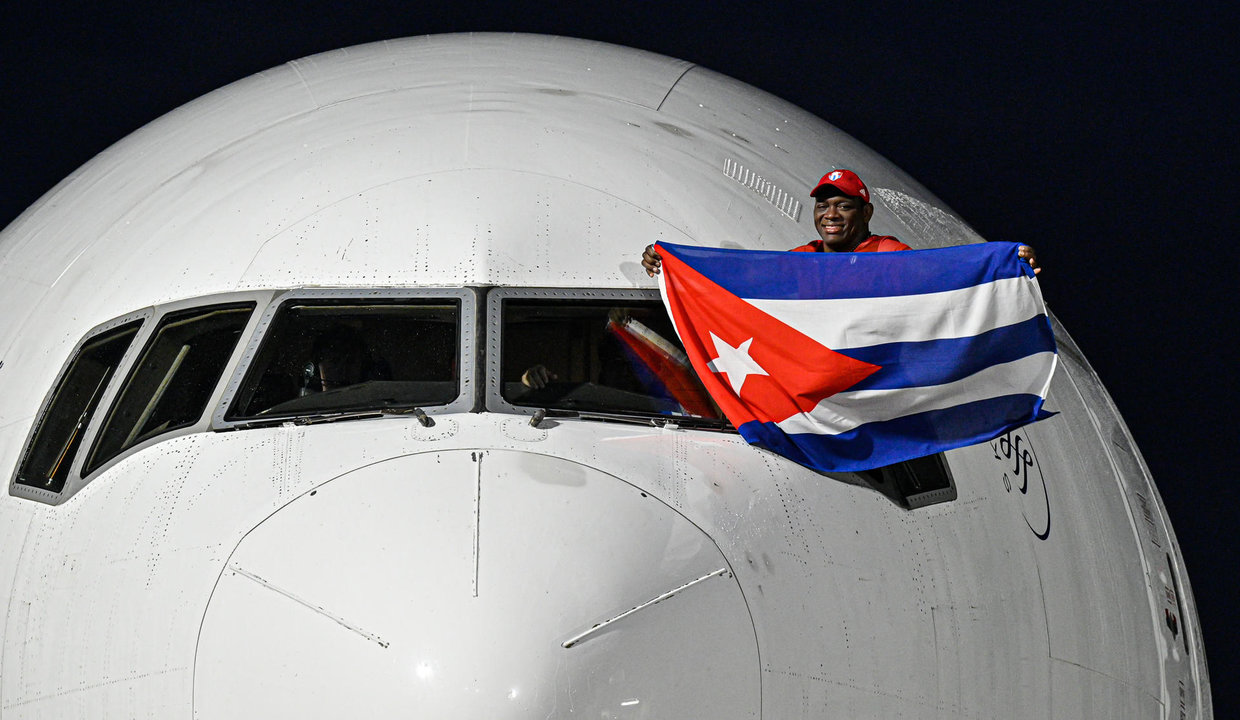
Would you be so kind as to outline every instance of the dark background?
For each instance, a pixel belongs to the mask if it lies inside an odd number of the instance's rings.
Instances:
[[[558,34],[618,43],[688,60],[772,92],[844,129],[924,183],[985,237],[1033,244],[1047,269],[1040,278],[1048,302],[1093,363],[1119,406],[1150,465],[1180,540],[1196,595],[1209,659],[1218,718],[1240,714],[1240,690],[1232,686],[1239,660],[1231,519],[1240,508],[1234,459],[1238,457],[1236,284],[1240,255],[1233,243],[1240,161],[1237,12],[1222,4],[1180,3],[1149,9],[1031,3],[1029,9],[993,8],[981,2],[878,4],[713,1],[557,5],[549,3],[304,2],[235,3],[169,0],[161,4],[87,5],[6,2],[0,10],[0,227],[99,151],[161,114],[222,85],[290,60],[339,47],[403,36],[462,31],[511,31]]]

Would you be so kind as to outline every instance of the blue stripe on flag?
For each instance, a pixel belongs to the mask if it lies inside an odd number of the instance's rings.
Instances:
[[[659,243],[696,270],[736,296],[748,299],[858,298],[911,295],[957,290],[1005,278],[1024,276],[1033,277],[1033,270],[1016,256],[1020,244],[1003,242],[988,243],[892,253],[820,253],[742,250],[699,247],[666,243]]]
[[[1042,409],[1043,399],[1035,395],[1020,394],[997,397],[968,403],[950,408],[909,415],[886,421],[867,423],[839,435],[823,435],[808,433],[786,434],[773,423],[747,422],[737,429],[748,442],[765,447],[805,466],[828,472],[853,472],[875,468],[947,450],[985,442],[1032,421],[1054,415]]]
[[[1039,315],[1025,321],[999,328],[972,337],[901,343],[890,343],[862,348],[851,348],[837,351],[846,356],[880,366],[880,370],[848,389],[850,391],[932,386],[960,380],[994,365],[1010,362],[1036,353],[1057,351],[1053,331],[1047,316]]]

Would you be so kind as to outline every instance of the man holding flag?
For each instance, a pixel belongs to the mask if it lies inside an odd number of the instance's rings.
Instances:
[[[665,244],[647,248],[642,261],[651,276],[659,272],[664,301],[694,369],[708,392],[745,439],[809,467],[827,471],[859,471],[981,442],[1049,415],[1042,407],[1057,359],[1050,322],[1036,282],[1037,262],[1031,248],[1010,243],[986,243],[880,256],[844,258],[824,253],[870,253],[910,249],[895,238],[870,234],[868,224],[873,212],[868,189],[852,171],[834,170],[815,187],[815,223],[821,239],[795,249],[818,257],[795,256],[780,252],[713,249]]]

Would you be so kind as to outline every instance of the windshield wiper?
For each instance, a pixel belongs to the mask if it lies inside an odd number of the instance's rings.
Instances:
[[[301,426],[357,419],[377,418],[383,416],[383,412],[372,410],[362,411],[323,413],[281,417],[259,418],[236,424],[229,429],[246,429],[284,425],[289,424]]]
[[[419,407],[410,407],[406,408],[374,409],[355,411],[347,411],[256,419],[235,425],[230,429],[247,429],[288,424],[303,426],[353,420],[372,419],[387,416],[412,415],[425,427],[434,426],[434,420]]]
[[[581,419],[602,422],[613,422],[630,424],[647,425],[655,427],[667,427],[668,425],[698,429],[729,431],[734,431],[733,427],[727,420],[692,416],[656,415],[635,415],[615,413],[584,411],[566,411],[565,416],[577,417]],[[548,414],[561,414],[550,410]]]
[[[662,421],[661,425],[673,424],[682,427],[697,429],[736,432],[736,428],[726,419],[709,418],[692,416],[664,416],[658,419]]]

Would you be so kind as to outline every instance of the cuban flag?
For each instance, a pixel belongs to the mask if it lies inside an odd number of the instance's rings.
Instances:
[[[988,440],[1049,415],[1042,407],[1057,362],[1056,347],[1047,312],[1031,267],[1017,258],[1019,244],[993,242],[938,249],[894,252],[828,253],[729,250],[659,243],[664,268],[659,280],[663,300],[694,369],[722,411],[748,442],[770,449],[808,467],[826,471],[856,471],[870,469]]]

